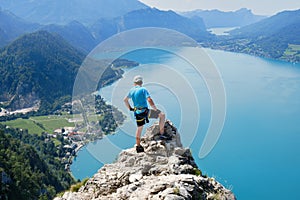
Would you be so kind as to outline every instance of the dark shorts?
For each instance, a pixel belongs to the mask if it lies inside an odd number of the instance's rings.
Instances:
[[[147,109],[146,108],[145,112],[138,114],[135,113],[136,122],[138,127],[141,126],[142,126],[149,122],[148,118],[154,118],[156,119],[160,116],[158,115],[162,112],[159,110],[155,110],[157,111],[150,109],[151,110]]]

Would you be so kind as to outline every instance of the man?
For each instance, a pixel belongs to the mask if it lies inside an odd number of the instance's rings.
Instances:
[[[130,111],[134,111],[134,113],[136,120],[137,125],[136,136],[136,149],[137,153],[144,152],[144,148],[140,145],[140,141],[141,135],[143,128],[144,124],[149,122],[147,118],[159,118],[159,125],[160,129],[161,139],[165,139],[167,138],[164,133],[165,114],[159,110],[158,110],[153,101],[149,93],[146,88],[142,86],[143,82],[143,78],[139,75],[135,76],[133,81],[134,83],[134,87],[129,91],[128,95],[124,98],[124,102],[126,106]],[[132,99],[134,106],[134,108],[132,108],[129,102],[129,99]],[[153,109],[149,110],[148,107],[148,103]]]

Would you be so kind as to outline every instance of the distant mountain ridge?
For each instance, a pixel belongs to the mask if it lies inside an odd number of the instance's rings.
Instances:
[[[5,17],[0,16],[0,47],[6,45],[18,37],[26,33],[40,30],[44,30],[61,35],[62,37],[72,45],[85,53],[87,53],[93,49],[97,44],[111,36],[120,32],[136,28],[149,27],[169,28],[185,34],[199,41],[203,41],[212,37],[212,35],[206,31],[206,28],[202,19],[198,17],[195,17],[190,19],[182,16],[172,11],[163,11],[156,9],[146,8],[144,9],[135,10],[114,18],[101,18],[92,25],[91,26],[87,26],[78,21],[72,21],[64,25],[53,24],[47,25],[42,25],[28,22],[17,17],[11,13]],[[8,25],[15,28],[11,30]],[[8,35],[4,32],[13,33]]]
[[[193,17],[197,16],[202,18],[207,28],[226,27],[239,27],[248,25],[259,21],[266,18],[266,16],[254,15],[251,10],[244,8],[243,8],[236,11],[226,12],[218,10],[197,10],[179,13],[184,16],[189,17]]]
[[[299,24],[300,22],[300,8],[299,10],[291,11],[285,11],[278,13],[275,15],[265,19],[253,24],[233,30],[230,33],[231,35],[239,37],[248,37],[252,38],[263,37],[261,36],[266,37],[278,32],[283,31],[284,28],[290,26],[290,25]]]
[[[79,22],[77,21],[73,21],[65,25],[57,25],[53,24],[44,26],[45,27],[40,28],[41,30],[45,30],[52,33],[56,33],[60,35],[61,36],[73,46],[85,53],[89,53],[97,44],[96,39],[88,28]]]
[[[6,45],[17,37],[27,32],[27,33],[31,32],[39,27],[39,25],[37,24],[31,23],[24,20],[19,17],[8,11],[1,10],[1,7],[0,9],[0,47]]]
[[[112,18],[123,15],[128,12],[139,9],[146,8],[148,7],[146,5],[137,0],[1,0],[0,5],[3,9],[7,9],[26,20],[42,24],[66,24],[70,22],[75,20],[81,23],[86,24],[90,24],[94,23],[97,19],[104,18]]]
[[[215,48],[238,52],[241,52],[255,55],[263,57],[278,59],[284,60],[292,62],[300,62],[300,8],[299,10],[289,11],[284,11],[265,19],[253,24],[230,31],[230,35],[226,37],[221,37],[215,42],[208,46]]]
[[[58,25],[54,24],[48,25],[42,25],[34,23],[28,22],[18,17],[11,12],[7,11],[0,10],[0,48],[3,47],[19,37],[27,33],[31,33],[40,30],[45,30],[49,32],[59,34],[67,41],[72,45],[85,53],[87,53],[91,50],[96,46],[96,39],[92,35],[89,29],[85,26],[79,22],[73,21],[65,25]]]
[[[196,19],[190,19],[177,14],[173,11],[162,11],[155,8],[147,8],[145,9],[135,10],[124,15],[110,20],[106,19],[101,19],[96,22],[91,28],[93,35],[97,38],[101,40],[105,39],[110,36],[119,32],[136,28],[151,27],[155,27],[172,29],[178,31],[187,35],[199,41],[208,39],[213,36],[210,33],[206,31],[206,28],[202,20],[198,18]]]
[[[91,50],[98,44],[111,36],[120,32],[136,28],[151,27],[169,28],[183,33],[202,43],[207,46],[214,48],[219,48],[227,50],[253,54],[260,56],[292,61],[300,59],[296,55],[298,55],[298,47],[293,45],[298,45],[299,37],[298,25],[299,19],[295,12],[289,11],[283,12],[271,17],[261,20],[265,16],[260,16],[254,15],[249,9],[243,9],[233,12],[223,12],[215,10],[211,11],[197,11],[184,14],[190,18],[179,15],[172,11],[163,11],[145,6],[141,6],[143,9],[134,9],[116,17],[108,18],[102,18],[100,15],[93,19],[95,22],[88,26],[79,21],[72,21],[63,25],[54,24],[46,25],[42,25],[28,22],[7,11],[0,10],[0,48],[8,44],[18,37],[26,33],[38,30],[46,30],[52,33],[56,33],[60,35],[67,41],[82,52],[87,53]],[[218,37],[209,33],[205,29],[211,26],[243,26],[231,32],[231,37]],[[36,7],[43,5],[50,0],[35,1],[23,0],[2,0],[0,4],[9,7],[30,5]],[[211,16],[217,24],[211,24],[206,27],[207,19],[198,15],[197,12]],[[129,3],[135,4],[138,0],[123,0],[118,3]],[[95,0],[89,0],[85,6],[92,7]],[[106,4],[110,7],[104,7],[100,9],[114,10],[111,4]],[[77,6],[81,4],[83,0],[76,0]],[[243,25],[259,20],[261,21],[245,26]],[[68,6],[66,0],[60,2]],[[60,18],[65,19],[63,14]],[[102,3],[108,0],[101,0]],[[59,3],[55,0],[54,3]]]

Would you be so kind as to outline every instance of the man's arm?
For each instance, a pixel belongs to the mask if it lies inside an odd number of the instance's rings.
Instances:
[[[157,110],[157,108],[154,103],[151,97],[148,97],[147,100],[148,101],[150,106],[155,110]]]
[[[124,102],[127,108],[131,111],[135,110],[131,107],[131,106],[129,102],[129,97],[126,96],[124,99]]]

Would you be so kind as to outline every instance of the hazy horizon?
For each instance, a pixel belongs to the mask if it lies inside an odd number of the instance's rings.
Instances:
[[[138,0],[141,2],[151,7],[155,7],[162,10],[186,11],[197,10],[197,9],[208,10],[218,9],[218,10],[227,12],[230,11],[234,11],[238,10],[242,8],[246,8],[252,10],[253,13],[259,15],[266,15],[268,16],[273,15],[284,10],[295,10],[300,9],[300,1],[294,0],[288,0],[284,1],[280,0],[272,0],[274,1],[266,0],[253,0],[249,1],[241,0],[230,0],[232,1],[216,0],[212,1],[208,0]]]

